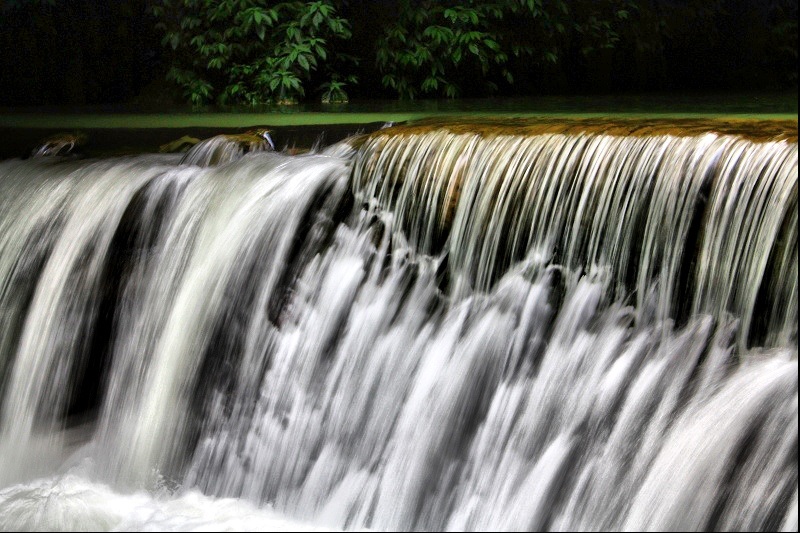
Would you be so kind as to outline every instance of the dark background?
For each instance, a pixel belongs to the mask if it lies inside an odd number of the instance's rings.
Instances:
[[[603,51],[588,59],[577,53],[566,55],[559,64],[523,68],[512,86],[501,88],[501,96],[537,95],[606,94],[657,92],[789,91],[797,89],[797,0],[728,0],[717,3],[720,8],[705,13],[695,7],[703,3],[675,0],[648,0],[649,9],[662,13],[668,25],[657,32],[644,23],[627,25],[614,49]],[[147,0],[59,0],[21,1],[0,0],[0,106],[55,106],[113,104],[168,104],[180,101],[164,78],[166,69],[160,34],[155,30]],[[353,34],[346,51],[362,58],[358,71],[360,84],[349,90],[351,100],[394,97],[381,86],[373,58],[378,29],[396,15],[396,0],[349,0],[342,4],[342,14],[352,22]]]

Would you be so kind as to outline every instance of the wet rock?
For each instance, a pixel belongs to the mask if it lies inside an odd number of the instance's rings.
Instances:
[[[159,152],[164,153],[170,153],[185,152],[200,142],[200,139],[186,135],[174,141],[160,145]]]
[[[85,145],[87,138],[85,134],[79,132],[71,133],[66,132],[54,135],[47,138],[43,141],[41,145],[34,149],[30,154],[35,157],[65,156],[73,154],[76,148]]]
[[[268,129],[255,129],[239,134],[225,134],[216,136],[197,143],[188,151],[181,161],[182,164],[193,164],[201,166],[212,166],[238,160],[247,153],[258,152],[275,151],[275,146]]]

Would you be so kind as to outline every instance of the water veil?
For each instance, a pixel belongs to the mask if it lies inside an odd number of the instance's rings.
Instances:
[[[798,530],[798,157],[796,123],[751,131],[734,126],[563,121],[556,123],[422,124],[390,127],[304,155],[288,156],[262,144],[240,148],[216,138],[197,145],[190,155],[141,155],[96,160],[40,156],[0,162],[0,529],[114,529],[637,530]]]

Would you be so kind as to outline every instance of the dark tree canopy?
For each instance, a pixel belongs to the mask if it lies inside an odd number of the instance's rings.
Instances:
[[[118,102],[133,98],[153,79],[161,54],[158,44],[158,35],[148,14],[145,0],[96,1],[92,0],[0,0],[0,104],[9,105],[40,104],[78,104]]]
[[[445,0],[116,0],[5,0],[0,3],[0,71],[2,75],[0,105],[87,104],[145,101],[155,98],[204,104],[290,103],[304,100],[338,102],[353,98],[403,98],[665,91],[777,90],[797,87],[797,0],[789,0]]]

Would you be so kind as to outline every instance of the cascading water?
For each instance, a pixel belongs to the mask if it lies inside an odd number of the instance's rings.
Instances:
[[[399,126],[299,157],[267,152],[219,158],[217,166],[200,167],[169,154],[90,161],[38,158],[0,162],[0,529],[167,529],[328,527],[336,529],[559,530],[640,529],[797,530],[798,369],[797,365],[798,183],[796,139],[701,132],[517,131]],[[195,148],[196,155],[219,149],[208,143]]]

